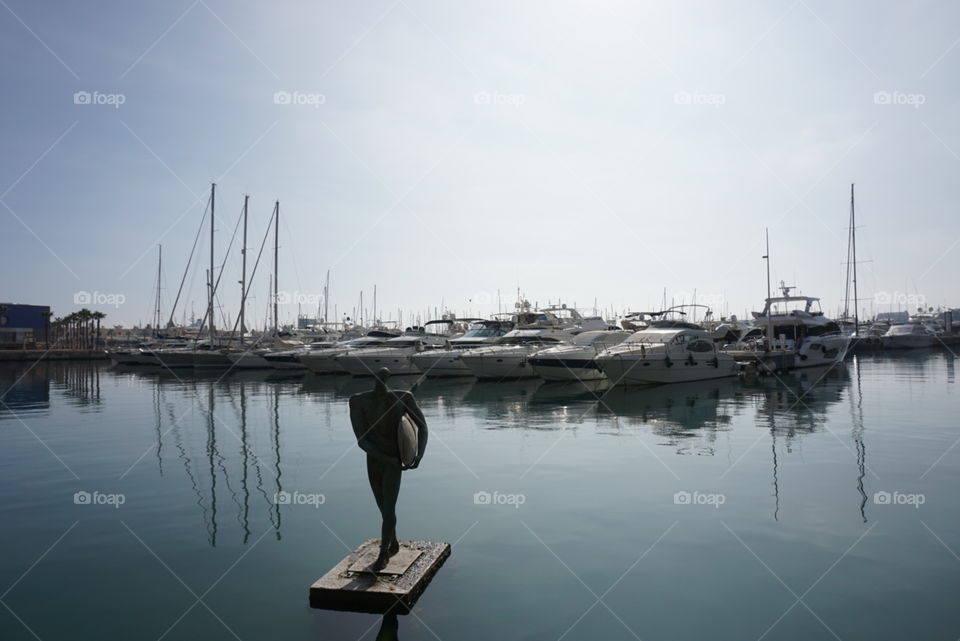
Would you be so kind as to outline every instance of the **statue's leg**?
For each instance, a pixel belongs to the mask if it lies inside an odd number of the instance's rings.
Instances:
[[[396,509],[402,478],[402,472],[400,466],[385,466],[383,473],[383,506],[382,510],[383,518],[382,545],[388,546],[390,557],[399,551],[399,545],[396,534],[396,526],[397,522]]]
[[[382,464],[368,454],[367,459],[367,466],[368,478],[378,509],[382,514],[383,508],[383,491]]]
[[[399,493],[401,477],[401,471],[400,466],[376,462],[377,469],[374,476],[380,479],[379,505],[382,517],[381,542],[379,555],[373,566],[373,570],[377,571],[385,567],[391,557],[399,551],[399,544],[396,537],[396,505]]]

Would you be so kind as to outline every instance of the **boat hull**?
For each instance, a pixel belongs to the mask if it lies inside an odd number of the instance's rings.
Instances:
[[[381,354],[355,355],[347,354],[336,357],[337,364],[344,370],[354,376],[372,376],[382,368],[388,369],[392,375],[416,374],[420,373],[407,354]]]
[[[145,353],[138,350],[128,351],[108,352],[109,357],[114,364],[121,365],[157,365],[159,361],[150,353]]]
[[[252,352],[231,352],[226,355],[233,367],[237,369],[267,369],[273,367],[270,363],[260,355]]]
[[[231,366],[231,362],[225,353],[215,350],[197,351],[193,353],[193,366],[200,369],[209,368],[227,368]]]
[[[424,352],[411,356],[411,361],[418,371],[424,374],[429,378],[458,377],[472,377],[474,372],[462,361],[460,353],[450,350],[438,350],[434,352]]]
[[[194,366],[193,351],[170,351],[166,352],[162,351],[154,352],[154,357],[159,365],[166,368],[186,368]]]
[[[533,378],[538,377],[529,363],[529,354],[463,354],[460,358],[477,378],[483,380],[505,380],[510,379]]]
[[[273,369],[294,370],[300,370],[305,369],[304,364],[300,361],[298,356],[294,354],[282,354],[264,355],[264,359]]]
[[[739,367],[734,357],[724,354],[710,354],[706,357],[701,356],[669,358],[659,355],[618,354],[607,356],[601,356],[596,359],[599,367],[614,385],[652,385],[709,380],[737,376]]]
[[[300,362],[309,370],[316,374],[342,374],[346,372],[337,361],[336,358],[346,352],[339,352],[326,355],[316,355],[306,354],[299,357]]]
[[[594,359],[570,358],[554,358],[542,356],[528,359],[536,375],[548,381],[580,381],[601,380],[607,378]]]
[[[934,336],[918,335],[899,335],[897,336],[883,336],[880,340],[882,348],[887,350],[900,349],[920,349],[933,347],[936,340]]]

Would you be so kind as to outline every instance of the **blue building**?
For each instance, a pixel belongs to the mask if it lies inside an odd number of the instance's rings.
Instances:
[[[0,303],[0,345],[21,345],[27,341],[47,341],[50,319],[50,306],[29,305],[10,303]]]

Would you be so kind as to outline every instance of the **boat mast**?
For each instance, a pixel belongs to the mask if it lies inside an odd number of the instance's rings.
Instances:
[[[213,299],[214,293],[214,286],[213,282],[214,274],[214,225],[215,213],[215,183],[211,183],[211,206],[210,229],[210,260],[208,298],[208,307],[209,329],[211,345],[215,342],[214,303]]]
[[[278,336],[278,255],[279,221],[279,200],[275,201],[274,218],[275,227],[274,250],[274,267],[273,290],[273,316],[274,336]]]
[[[854,332],[854,336],[859,336],[858,306],[857,277],[856,267],[857,261],[856,255],[855,216],[854,183],[851,184],[850,219],[851,230],[850,230],[852,254],[853,293],[854,307],[854,319],[855,325]]]
[[[769,230],[765,228],[766,240],[766,254],[762,257],[766,262],[767,291],[766,312],[768,324],[768,344],[772,346],[773,340],[772,312],[771,305],[770,263],[769,240]]]
[[[162,244],[158,244],[158,261],[157,284],[155,311],[155,318],[154,322],[155,330],[154,335],[159,338],[161,317],[160,310],[161,271],[162,267]]]
[[[244,343],[245,323],[246,276],[247,227],[247,219],[249,195],[245,195],[244,199],[243,218],[243,241],[241,250],[242,260],[241,300],[239,324],[240,331],[239,342],[242,347]]]
[[[328,320],[328,314],[329,292],[329,270],[327,270],[326,279],[324,290],[324,305],[323,318],[324,324],[326,327]]]

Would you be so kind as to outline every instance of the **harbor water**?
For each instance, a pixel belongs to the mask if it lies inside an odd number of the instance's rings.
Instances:
[[[785,375],[632,389],[522,381],[426,380],[414,390],[431,429],[429,446],[421,468],[404,474],[398,509],[400,538],[448,541],[454,549],[410,615],[398,617],[401,639],[645,639],[956,639],[960,634],[960,429],[956,361],[948,351],[858,355],[833,370],[803,370]],[[284,639],[374,639],[381,625],[380,616],[309,609],[308,586],[367,538],[379,536],[379,519],[347,413],[348,396],[371,388],[371,380],[257,371],[231,372],[121,368],[93,362],[0,363],[0,470],[0,638],[9,641],[35,639]],[[410,386],[415,379],[394,378],[395,387]]]

